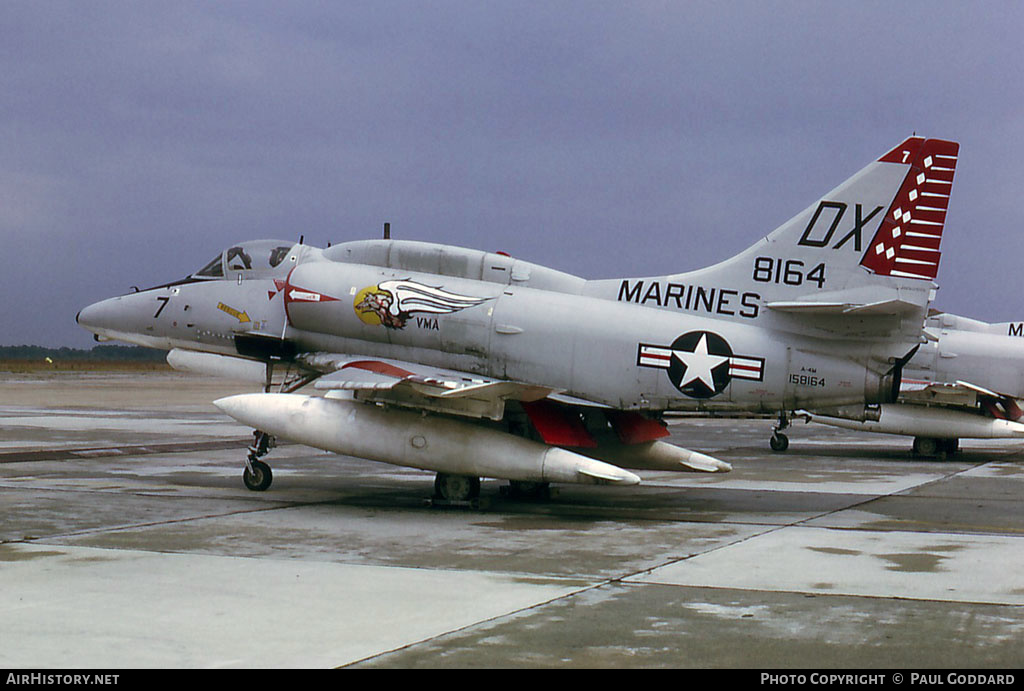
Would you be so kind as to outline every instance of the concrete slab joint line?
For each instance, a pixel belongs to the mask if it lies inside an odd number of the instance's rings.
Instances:
[[[32,386],[7,386],[0,375],[0,388],[11,398],[0,421],[0,613],[5,625],[0,666],[284,667],[516,667],[758,667],[768,655],[780,666],[1019,666],[1024,598],[1024,457],[1018,444],[968,442],[947,462],[914,460],[887,438],[802,426],[785,455],[773,454],[765,442],[772,420],[690,419],[671,425],[669,441],[711,452],[731,462],[733,471],[717,477],[645,471],[636,487],[558,486],[555,498],[542,502],[509,499],[494,479],[481,481],[485,510],[429,508],[434,478],[429,473],[290,446],[273,450],[275,485],[267,492],[250,492],[240,479],[248,431],[214,421],[209,402],[225,392],[220,384],[180,378],[155,411],[152,393],[167,383],[141,377],[90,381],[87,392],[74,378]],[[259,660],[244,641],[263,640]],[[202,435],[181,440],[201,424]]]

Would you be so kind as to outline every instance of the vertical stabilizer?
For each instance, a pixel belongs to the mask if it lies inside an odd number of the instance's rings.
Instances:
[[[921,328],[939,266],[941,242],[959,147],[955,142],[912,136],[871,163],[745,251],[718,264],[695,271],[664,276],[591,281],[584,290],[588,294],[641,305],[744,322],[768,320],[767,327],[849,337],[855,334],[910,337]],[[703,236],[705,229],[687,229],[690,236]]]

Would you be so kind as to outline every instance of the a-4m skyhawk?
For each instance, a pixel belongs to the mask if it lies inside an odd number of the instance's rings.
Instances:
[[[771,411],[785,420],[787,411],[883,403],[894,399],[902,366],[919,345],[939,263],[939,248],[959,146],[954,142],[913,137],[895,147],[743,253],[709,268],[673,275],[590,281],[501,254],[428,243],[384,239],[346,242],[323,249],[287,242],[258,240],[231,247],[186,279],[96,303],[80,311],[78,322],[99,337],[170,350],[169,361],[176,367],[220,374],[241,373],[265,384],[264,392],[231,396],[214,402],[226,414],[258,430],[243,472],[247,487],[261,491],[271,484],[271,468],[262,460],[274,436],[331,451],[436,472],[437,494],[450,501],[468,501],[478,495],[481,477],[507,479],[520,490],[556,483],[638,484],[636,469],[727,471],[728,463],[666,443],[665,411]],[[271,393],[271,372],[287,368],[297,374]],[[321,395],[294,393],[310,383]]]
[[[925,322],[924,342],[904,368],[899,394],[896,400],[875,405],[812,411],[796,411],[794,416],[832,426],[881,433],[913,436],[913,455],[947,457],[958,450],[960,438],[1007,439],[1024,439],[1024,322],[989,323],[952,314],[934,311]]]

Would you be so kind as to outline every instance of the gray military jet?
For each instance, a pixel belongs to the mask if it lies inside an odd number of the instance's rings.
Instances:
[[[989,323],[937,311],[928,316],[924,331],[925,341],[904,368],[899,395],[895,401],[867,406],[811,411],[799,410],[795,414],[808,420],[837,427],[915,437],[912,448],[915,455],[936,457],[956,452],[961,438],[1024,438],[1024,337],[1024,322]]]
[[[225,413],[257,430],[242,474],[249,489],[267,490],[273,475],[263,459],[277,437],[326,450],[436,472],[436,493],[443,501],[471,501],[478,495],[481,477],[508,479],[514,491],[532,491],[554,482],[629,485],[641,480],[631,469],[728,471],[728,463],[664,442],[666,411],[759,411],[779,414],[781,427],[789,411],[887,403],[896,399],[902,368],[919,347],[940,257],[939,249],[959,146],[953,142],[911,136],[741,254],[708,268],[681,274],[608,280],[588,280],[505,255],[436,244],[386,239],[346,242],[323,249],[281,241],[252,241],[231,247],[185,279],[92,304],[79,313],[78,322],[99,337],[170,350],[168,361],[177,368],[250,378],[263,384],[263,392],[227,397],[214,402]],[[310,383],[321,395],[295,393]]]

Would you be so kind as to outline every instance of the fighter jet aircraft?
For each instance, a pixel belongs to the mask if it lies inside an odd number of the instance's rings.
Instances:
[[[926,321],[925,342],[904,367],[899,395],[894,402],[836,410],[796,411],[797,417],[832,426],[915,437],[912,448],[915,455],[926,456],[947,455],[956,452],[961,438],[1024,438],[1024,409],[1024,322],[987,323],[935,310]]]
[[[939,249],[959,146],[953,142],[911,136],[741,254],[706,269],[671,275],[592,281],[501,254],[430,243],[383,239],[345,242],[322,249],[281,241],[252,241],[230,247],[185,279],[92,304],[79,313],[77,322],[100,337],[171,350],[167,360],[179,368],[249,377],[264,383],[263,392],[227,397],[214,402],[225,413],[257,430],[242,474],[249,489],[267,490],[273,474],[264,459],[277,437],[331,451],[436,472],[435,490],[442,501],[471,501],[478,495],[481,476],[509,480],[514,490],[533,490],[553,482],[629,485],[640,482],[636,469],[726,471],[731,467],[720,460],[664,442],[666,410],[752,410],[786,415],[785,411],[882,404],[895,400],[903,367],[918,348],[939,262]],[[717,232],[709,227],[679,237],[678,251]],[[290,373],[273,393],[273,375],[284,370]],[[295,393],[309,383],[323,395]]]

